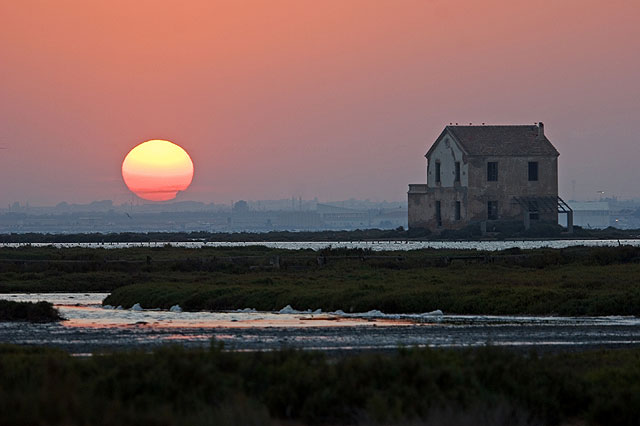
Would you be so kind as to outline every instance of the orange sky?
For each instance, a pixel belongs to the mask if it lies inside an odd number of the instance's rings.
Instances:
[[[517,1],[327,1],[63,1],[0,0],[0,148],[0,188],[0,207],[16,201],[35,205],[110,199],[120,202],[132,199],[119,173],[123,158],[132,147],[148,139],[168,139],[186,148],[198,169],[191,188],[180,199],[222,202],[234,200],[296,197],[328,199],[357,198],[405,200],[408,183],[424,182],[424,152],[448,122],[527,123],[543,120],[547,134],[560,151],[560,189],[563,196],[571,198],[571,180],[576,180],[576,197],[595,198],[599,189],[623,197],[640,197],[640,139],[636,124],[640,115],[640,1],[557,0],[545,2]]]

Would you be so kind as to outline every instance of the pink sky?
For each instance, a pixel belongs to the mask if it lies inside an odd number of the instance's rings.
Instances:
[[[0,146],[0,192],[0,207],[15,201],[37,205],[110,199],[119,202],[132,200],[119,172],[125,154],[140,142],[154,138],[170,140],[184,147],[192,156],[196,171],[193,184],[181,199],[221,202],[240,199],[309,198],[329,199],[359,198],[405,200],[407,184],[424,182],[425,151],[448,122],[499,124],[545,122],[545,131],[560,152],[560,192],[566,199],[572,196],[572,180],[576,180],[576,197],[595,199],[599,189],[622,198],[640,197],[640,140],[638,123],[640,114],[640,2],[611,0],[495,1],[246,1],[2,1],[0,5]]]

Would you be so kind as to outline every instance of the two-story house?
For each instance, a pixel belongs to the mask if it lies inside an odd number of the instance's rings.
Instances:
[[[559,211],[570,216],[568,207],[558,196],[558,152],[545,135],[543,122],[536,125],[448,125],[442,132],[425,155],[427,159],[427,184],[409,184],[408,201],[408,223],[410,228],[426,228],[437,232],[443,229],[460,229],[473,222],[482,222],[523,220],[525,227],[529,227],[531,221],[541,220],[557,223]]]

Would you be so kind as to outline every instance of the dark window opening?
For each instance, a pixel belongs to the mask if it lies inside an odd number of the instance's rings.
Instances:
[[[488,220],[497,220],[498,218],[498,206],[497,201],[488,201],[487,208],[487,213]]]
[[[528,180],[531,181],[538,181],[538,162],[528,162]]]
[[[455,220],[461,220],[461,203],[460,201],[456,201],[455,204]]]
[[[436,207],[436,217],[437,225],[438,227],[442,226],[441,207],[441,202],[437,200],[435,205]]]
[[[498,179],[498,163],[496,162],[488,162],[487,165],[487,181],[497,181]]]
[[[455,178],[454,182],[459,182],[461,181],[460,176],[460,162],[455,162]]]
[[[435,165],[435,181],[436,183],[440,183],[441,181],[441,166],[440,162],[436,162]]]
[[[531,220],[539,220],[539,210],[537,201],[529,201],[528,203],[528,207],[529,217]]]

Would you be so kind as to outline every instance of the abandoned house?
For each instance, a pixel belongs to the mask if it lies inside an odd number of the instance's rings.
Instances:
[[[448,125],[442,132],[425,155],[427,159],[427,184],[409,184],[408,201],[408,228],[426,228],[435,232],[447,229],[459,229],[477,221],[483,229],[495,221],[522,221],[527,229],[533,221],[558,222],[558,213],[567,213],[568,229],[572,229],[572,211],[558,196],[558,152],[545,135],[543,122],[536,125]]]

